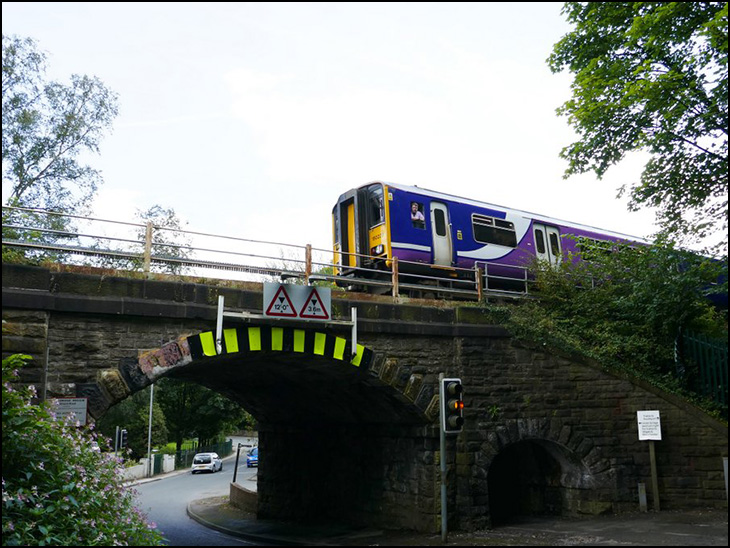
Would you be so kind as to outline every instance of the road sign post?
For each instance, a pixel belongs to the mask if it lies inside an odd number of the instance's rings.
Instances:
[[[649,447],[650,465],[652,481],[652,488],[655,510],[660,512],[660,505],[658,485],[658,477],[654,444],[655,440],[662,441],[660,413],[657,409],[650,411],[637,411],[637,418],[639,437],[639,441],[649,441]]]

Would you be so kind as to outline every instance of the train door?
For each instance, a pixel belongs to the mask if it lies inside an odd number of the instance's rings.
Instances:
[[[343,267],[358,267],[357,242],[356,203],[354,196],[343,199],[342,196],[333,210],[334,242],[335,263],[339,264]]]
[[[533,228],[535,243],[535,252],[538,259],[556,265],[560,262],[562,254],[559,229],[553,226],[534,223]]]
[[[448,210],[446,204],[439,202],[432,201],[430,207],[430,211],[432,230],[433,252],[433,264],[445,266],[451,266],[453,253]]]

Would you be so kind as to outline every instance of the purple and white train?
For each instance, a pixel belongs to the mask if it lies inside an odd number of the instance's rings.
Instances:
[[[478,266],[487,272],[486,287],[492,289],[519,290],[525,287],[526,268],[535,258],[555,264],[568,253],[577,251],[582,242],[604,244],[609,248],[616,243],[649,244],[643,239],[549,217],[415,187],[379,182],[374,182],[341,194],[333,210],[334,253],[339,275],[363,277],[363,269],[390,270],[394,257],[398,259],[399,273],[427,274],[440,279],[459,279]]]

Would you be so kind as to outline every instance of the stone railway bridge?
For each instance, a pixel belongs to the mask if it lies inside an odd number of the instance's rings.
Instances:
[[[611,374],[596,364],[513,339],[504,328],[488,324],[479,308],[471,306],[438,306],[423,300],[394,305],[391,299],[332,298],[335,316],[348,317],[350,306],[358,307],[360,347],[352,360],[349,330],[318,324],[266,323],[226,318],[222,352],[217,354],[213,342],[218,294],[225,296],[226,308],[261,312],[261,286],[240,289],[182,281],[129,279],[89,270],[79,273],[3,264],[3,356],[21,351],[35,357],[22,381],[36,384],[44,396],[86,396],[93,417],[164,375],[197,382],[240,402],[259,421],[261,457],[258,479],[258,515],[265,518],[343,521],[349,524],[437,532],[440,527],[440,493],[438,407],[438,374],[462,378],[465,388],[465,430],[447,440],[449,522],[452,529],[472,530],[524,514],[578,515],[637,510],[639,483],[646,483],[651,506],[649,449],[637,436],[636,410],[660,410],[663,440],[656,443],[661,508],[727,507],[722,457],[727,457],[727,427],[682,402],[640,382]]]

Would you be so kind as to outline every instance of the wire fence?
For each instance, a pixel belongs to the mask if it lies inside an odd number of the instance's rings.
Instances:
[[[448,268],[448,276],[442,267],[430,265],[432,273],[413,273],[424,264],[351,253],[335,253],[330,249],[319,249],[311,246],[258,240],[157,226],[150,223],[136,223],[56,213],[51,211],[3,206],[3,254],[15,252],[25,260],[52,261],[61,264],[90,266],[148,273],[165,273],[187,276],[258,282],[287,280],[303,284],[326,283],[349,289],[393,295],[433,296],[469,300],[481,300],[486,294],[518,296],[527,294],[529,286],[527,268],[510,266],[511,273],[490,264],[492,272],[481,269]],[[343,266],[351,261],[363,266]],[[510,280],[511,287],[501,282]]]
[[[225,458],[233,453],[233,441],[229,439],[226,441],[221,443],[205,446],[196,446],[191,448],[183,449],[175,452],[175,469],[187,469],[191,467],[195,454],[203,452],[216,452],[221,458]]]

